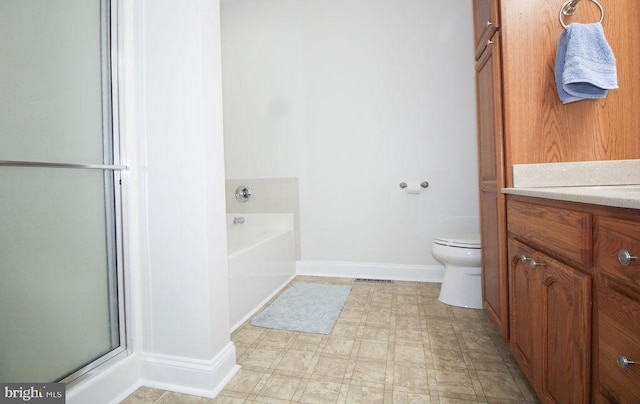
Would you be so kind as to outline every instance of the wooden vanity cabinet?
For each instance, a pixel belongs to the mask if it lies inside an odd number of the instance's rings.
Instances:
[[[591,214],[519,201],[508,201],[507,208],[509,239],[509,259],[510,347],[515,359],[543,402],[557,403],[586,402],[590,400],[592,292],[592,278],[588,271],[591,261]]]
[[[608,207],[512,195],[507,195],[507,213],[509,270],[510,342],[511,352],[543,403],[640,403],[640,210]]]
[[[565,0],[541,1],[536,0],[473,0],[476,69],[483,304],[486,314],[510,346],[515,357],[543,402],[640,402],[640,365],[632,365],[623,373],[617,366],[618,351],[640,362],[639,274],[616,269],[618,244],[639,241],[640,211],[522,197],[506,199],[500,189],[519,186],[513,173],[514,166],[526,164],[635,159],[640,158],[637,129],[640,125],[640,114],[628,113],[635,108],[640,87],[640,75],[636,67],[640,62],[640,33],[635,16],[640,15],[640,1],[624,0],[606,2],[603,28],[616,57],[619,87],[602,100],[590,100],[563,105],[558,97],[553,69],[562,28],[557,16]],[[591,23],[601,18],[601,11],[592,2],[581,2],[578,13],[567,22]],[[530,261],[521,261],[522,255],[547,265],[529,269]],[[633,261],[626,269],[638,269],[638,261]]]
[[[634,159],[640,158],[640,147],[637,130],[640,126],[640,114],[628,112],[637,110],[637,95],[640,91],[640,74],[637,67],[640,63],[640,32],[637,19],[628,17],[640,15],[640,0],[609,1],[604,7],[606,14],[603,25],[606,36],[615,54],[620,89],[610,91],[605,100],[590,100],[563,105],[557,94],[554,72],[558,41],[563,30],[557,16],[565,0],[540,1],[536,0],[473,0],[474,24],[474,52],[477,76],[478,142],[480,183],[480,193],[484,310],[506,341],[509,337],[507,278],[508,267],[505,204],[499,189],[514,186],[513,166],[523,164]],[[579,11],[566,22],[592,23],[602,17],[597,5],[584,1],[579,6]]]

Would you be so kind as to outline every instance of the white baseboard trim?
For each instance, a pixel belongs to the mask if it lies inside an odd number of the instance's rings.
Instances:
[[[285,287],[295,278],[296,274],[294,274],[284,282],[273,292],[267,297],[257,305],[247,314],[239,321],[231,327],[230,332],[231,333],[233,332],[243,324],[262,308],[276,295]]]
[[[442,283],[444,275],[444,266],[438,265],[419,265],[397,264],[364,263],[352,262],[326,261],[308,261],[304,260],[296,262],[296,274],[307,276],[339,277],[346,278],[362,278],[384,280],[409,281],[422,282]]]
[[[236,351],[234,343],[230,342],[211,360],[203,360],[149,353],[141,354],[141,384],[144,386],[186,394],[212,398],[216,397],[228,382],[237,372],[241,368],[236,363]]]
[[[110,403],[114,404],[119,403],[136,390],[140,385],[140,357],[133,353],[102,370],[97,372],[83,381],[67,389],[66,398],[66,404],[72,404]]]

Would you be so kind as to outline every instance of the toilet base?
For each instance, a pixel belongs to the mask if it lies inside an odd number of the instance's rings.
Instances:
[[[449,305],[467,308],[482,309],[482,297],[481,268],[477,267],[445,267],[445,272],[439,297],[439,301]]]

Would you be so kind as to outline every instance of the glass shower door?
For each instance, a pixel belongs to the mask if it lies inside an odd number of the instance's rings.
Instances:
[[[117,138],[113,125],[116,108],[115,71],[112,67],[111,35],[115,5],[107,0],[0,0],[0,156],[0,382],[70,382],[110,358],[125,352],[121,241],[120,176],[124,166],[118,165]]]

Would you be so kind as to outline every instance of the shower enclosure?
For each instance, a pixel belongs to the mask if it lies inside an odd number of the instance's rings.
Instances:
[[[121,206],[120,201],[122,166],[119,160],[117,128],[117,87],[114,44],[116,0],[1,0],[0,6],[0,168],[0,382],[72,382],[104,362],[126,353],[124,323]]]

